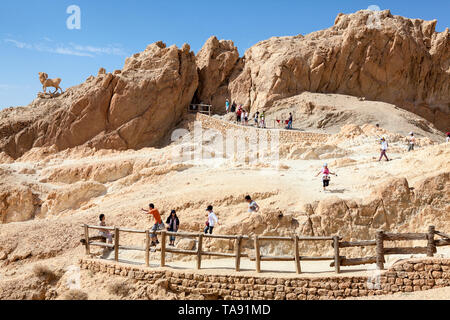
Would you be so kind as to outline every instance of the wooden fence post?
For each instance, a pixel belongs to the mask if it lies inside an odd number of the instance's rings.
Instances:
[[[256,234],[254,240],[255,254],[256,268],[256,272],[259,273],[261,272],[261,263],[260,259],[261,259],[260,253],[260,249],[259,244],[258,237]]]
[[[427,250],[427,256],[429,257],[433,257],[435,252],[436,252],[436,248],[434,239],[435,231],[435,226],[429,226],[428,230],[427,241],[428,239]]]
[[[380,270],[384,270],[384,245],[383,243],[384,233],[382,230],[378,230],[376,233],[376,260],[377,268]]]
[[[299,253],[299,242],[298,235],[295,235],[293,241],[294,239],[294,255],[295,259],[296,269],[297,274],[300,274],[301,272],[300,258]]]
[[[339,236],[335,236],[333,237],[334,249],[334,253],[335,271],[336,273],[340,273],[340,260],[339,253],[340,255],[339,244]]]
[[[166,232],[164,229],[161,233],[161,259],[160,266],[163,267],[165,266],[165,262],[166,244]]]
[[[85,224],[84,227],[85,234],[86,246],[86,255],[89,255],[90,253],[89,235],[89,229],[87,224]]]
[[[203,238],[203,234],[199,234],[198,244],[197,249],[197,268],[198,270],[201,269],[202,249]]]
[[[235,256],[236,254],[235,261],[235,269],[236,271],[240,271],[241,250],[242,248],[242,237],[241,235],[236,238],[235,247]]]
[[[146,234],[145,232],[146,237],[145,258],[145,262],[147,267],[149,267],[149,263],[150,247],[150,234],[149,230],[146,230]]]
[[[114,236],[115,238],[114,243],[115,257],[115,261],[118,261],[119,259],[119,229],[116,227],[115,226],[114,232]]]

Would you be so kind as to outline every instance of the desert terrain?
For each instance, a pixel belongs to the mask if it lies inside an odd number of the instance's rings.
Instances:
[[[376,230],[382,229],[393,232],[425,232],[430,224],[444,232],[450,233],[450,144],[445,142],[445,130],[450,131],[450,102],[449,31],[434,32],[435,22],[400,17],[383,10],[384,29],[368,31],[364,23],[369,14],[365,10],[349,15],[338,15],[334,27],[305,36],[273,38],[255,45],[240,58],[232,42],[210,38],[196,57],[187,43],[181,49],[158,42],[127,59],[124,69],[89,77],[85,82],[52,99],[39,97],[28,106],[0,110],[0,299],[202,299],[202,296],[187,296],[154,284],[145,286],[133,280],[81,270],[81,290],[69,290],[67,269],[77,265],[85,250],[81,242],[84,224],[97,225],[99,214],[105,214],[107,225],[141,230],[150,228],[154,221],[140,210],[153,202],[165,221],[171,210],[176,210],[181,223],[179,231],[202,232],[206,218],[206,206],[213,205],[219,221],[213,233],[229,235],[329,236],[338,234],[348,241],[374,239]],[[276,134],[283,137],[275,147],[262,145],[256,159],[249,160],[237,148],[222,158],[221,128],[234,129],[238,136],[248,138],[251,134]],[[235,114],[224,114],[225,96],[242,105],[252,114],[265,110],[267,129],[255,129],[251,118],[249,126],[235,125]],[[407,295],[395,295],[385,299],[434,298],[449,299],[448,289],[444,288]],[[312,255],[333,253],[329,243],[300,243],[301,253]],[[195,263],[192,257],[168,255],[167,264],[178,269],[193,269]],[[212,117],[186,113],[190,102],[212,103]],[[203,268],[220,272],[233,272],[227,259],[207,259]],[[121,262],[143,265],[144,253],[131,250],[120,250]],[[229,252],[233,245],[227,240],[208,240],[202,245],[211,251]],[[328,263],[306,264],[304,275],[333,272]],[[326,162],[333,173],[328,191],[323,191],[320,171]],[[408,74],[411,68],[399,66],[413,56],[417,59],[421,56],[421,73]],[[270,275],[294,273],[294,265],[270,264]],[[291,251],[290,245],[270,245],[261,247],[264,253],[285,254]],[[144,245],[144,239],[136,234],[121,236],[121,244]],[[389,161],[379,161],[381,137],[387,138]],[[251,195],[262,209],[257,213],[249,213],[245,195]],[[277,126],[276,120],[287,120],[290,111],[294,116],[293,131]],[[346,256],[361,256],[374,251],[369,248],[347,249]],[[204,134],[199,142],[194,137],[195,125],[214,132],[213,136]],[[111,260],[111,251],[93,248],[93,256]],[[176,248],[194,249],[196,242],[177,239]],[[344,270],[361,274],[374,269],[373,264]],[[415,150],[408,153],[408,137],[412,131],[416,138]],[[175,129],[184,129],[182,139],[172,139]],[[449,249],[439,248],[437,256],[449,258]],[[152,251],[150,258],[155,269],[159,254]],[[401,257],[392,256],[387,259],[388,266]],[[250,252],[252,245],[247,243],[243,250]],[[303,138],[302,133],[311,133],[311,138]],[[244,261],[249,269],[252,262]]]

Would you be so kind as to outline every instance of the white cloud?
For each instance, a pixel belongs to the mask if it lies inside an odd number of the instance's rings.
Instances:
[[[57,44],[53,46],[49,46],[49,43],[54,41],[48,38],[43,39],[48,43],[36,43],[32,44],[19,41],[11,38],[8,38],[3,41],[11,44],[20,49],[24,49],[33,50],[40,52],[44,52],[67,55],[86,57],[92,57],[104,55],[109,55],[126,56],[127,54],[121,46],[115,45],[111,45],[104,47],[98,47],[87,45],[81,45],[73,43],[65,44]]]
[[[18,48],[21,48],[32,49],[32,45],[22,42],[12,39],[4,39],[4,41],[8,43],[12,43],[14,45]]]

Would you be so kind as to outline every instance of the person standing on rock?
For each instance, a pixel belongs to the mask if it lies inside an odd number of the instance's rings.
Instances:
[[[259,111],[257,111],[254,116],[254,121],[257,128],[259,128]]]
[[[100,236],[105,238],[107,239],[107,243],[112,244],[112,234],[108,231],[110,230],[100,230],[99,233]],[[99,219],[100,221],[99,226],[104,227],[106,227],[105,216],[104,214],[100,214]]]
[[[218,223],[218,219],[214,212],[213,211],[213,206],[209,205],[206,210],[208,213],[208,219],[206,223],[206,227],[205,227],[204,232],[206,235],[209,231],[209,235],[213,233],[214,225]]]
[[[236,112],[236,104],[234,101],[231,106],[231,108],[230,112],[232,112],[232,113]]]
[[[286,129],[292,129],[293,120],[293,116],[292,113],[289,113],[289,117],[288,122]]]
[[[229,113],[229,110],[230,104],[228,99],[226,99],[226,104],[225,102],[226,108],[226,113]]]
[[[241,106],[239,106],[236,112],[236,120],[238,124],[239,124],[241,120],[241,116],[242,112]]]
[[[415,144],[416,140],[414,136],[414,133],[412,132],[410,132],[410,137],[408,137],[409,143],[408,152],[413,151],[414,151]]]
[[[330,176],[331,174],[337,176],[337,174],[330,171],[328,167],[327,163],[325,163],[321,171],[320,171],[316,174],[316,178],[319,174],[323,174],[322,178],[323,186],[323,191],[325,192],[327,187],[329,186],[330,180]]]
[[[247,202],[249,207],[248,212],[251,213],[256,213],[258,212],[260,208],[257,203],[253,200],[252,199],[250,195],[247,195],[245,198],[246,202]]]
[[[388,144],[385,138],[383,137],[382,136],[381,143],[381,154],[379,159],[379,163],[382,160],[383,156],[385,157],[387,161],[390,161],[386,154],[386,152],[388,148]]]
[[[167,219],[166,221],[167,227],[167,231],[172,232],[177,232],[180,224],[179,219],[176,214],[176,210],[172,210],[170,215]],[[171,235],[170,237],[170,241],[169,246],[175,246],[175,236]]]
[[[240,106],[241,112],[241,124],[244,125],[245,125],[245,111],[242,106]]]
[[[260,127],[262,128],[266,128],[265,119],[265,115],[264,111],[263,111],[260,116]]]
[[[159,242],[156,233],[156,231],[164,229],[164,223],[163,223],[159,212],[155,207],[153,203],[149,204],[149,210],[141,209],[145,212],[154,217],[154,222],[155,222],[152,228],[151,229],[152,233],[151,234],[152,241],[151,246],[155,246],[160,243]]]

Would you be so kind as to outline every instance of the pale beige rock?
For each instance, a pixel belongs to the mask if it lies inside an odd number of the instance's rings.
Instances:
[[[57,215],[66,210],[70,210],[79,209],[82,204],[92,199],[105,194],[108,189],[103,185],[96,182],[77,182],[60,190],[50,193],[42,206],[41,216],[53,215]]]
[[[247,50],[244,57],[245,67],[237,78],[230,82],[229,89],[234,100],[252,107],[252,112],[259,110],[269,110],[275,101],[298,94],[304,91],[330,93],[341,93],[356,96],[363,96],[368,100],[373,100],[389,102],[418,114],[435,124],[439,129],[450,131],[449,91],[450,75],[448,69],[450,34],[448,29],[440,33],[435,31],[436,21],[425,21],[394,16],[387,10],[380,12],[381,29],[370,28],[367,24],[371,11],[365,10],[351,14],[339,14],[334,25],[328,29],[311,33],[305,36],[275,37],[261,42]],[[420,62],[421,69],[417,73],[417,66]]]

